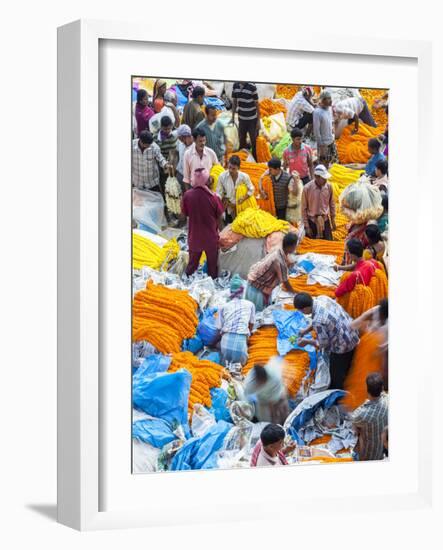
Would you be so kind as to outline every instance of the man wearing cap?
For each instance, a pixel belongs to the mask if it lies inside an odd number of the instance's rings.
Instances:
[[[320,238],[328,240],[333,240],[332,231],[336,229],[335,219],[336,211],[332,187],[327,181],[331,176],[323,164],[315,166],[314,173],[314,179],[303,188],[302,199],[302,218],[307,236],[314,238]]]
[[[313,113],[315,108],[312,102],[313,92],[312,87],[305,87],[295,94],[288,107],[286,122],[287,122],[288,131],[291,132],[294,128],[303,129],[308,124],[312,124],[313,118]]]
[[[184,156],[187,150],[191,147],[193,143],[193,139],[191,129],[187,124],[183,124],[178,127],[177,132],[177,145],[176,145],[178,157],[178,162],[176,168],[176,177],[184,191],[183,173],[184,175]]]
[[[313,115],[313,129],[314,137],[317,143],[317,154],[319,162],[327,167],[328,167],[330,163],[336,162],[337,158],[337,152],[335,144],[335,139],[333,129],[332,97],[330,92],[324,90],[320,95],[319,105],[315,109]]]

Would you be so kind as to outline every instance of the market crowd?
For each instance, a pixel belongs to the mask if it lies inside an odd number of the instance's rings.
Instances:
[[[234,222],[243,203],[252,198],[267,200],[272,192],[276,219],[288,220],[288,205],[297,203],[297,215],[289,220],[296,230],[287,232],[279,246],[250,267],[246,281],[232,272],[229,300],[218,310],[219,346],[224,364],[245,364],[248,359],[248,342],[257,316],[272,304],[273,291],[278,287],[292,296],[291,307],[310,322],[296,335],[298,347],[311,346],[315,351],[327,353],[330,373],[330,389],[343,390],[363,333],[376,334],[380,341],[376,351],[380,356],[382,368],[366,375],[366,400],[349,415],[358,439],[353,455],[355,460],[380,460],[388,454],[388,302],[387,297],[354,319],[340,302],[359,285],[369,286],[371,280],[380,268],[387,276],[388,194],[388,127],[382,128],[377,136],[367,140],[368,162],[351,164],[352,169],[360,171],[381,199],[382,209],[377,218],[348,224],[343,256],[333,268],[344,275],[335,288],[335,296],[293,291],[290,281],[290,269],[302,237],[333,242],[338,212],[331,179],[331,167],[338,162],[337,141],[345,132],[357,137],[363,125],[374,128],[373,107],[389,112],[387,93],[372,106],[360,94],[335,100],[328,88],[301,87],[287,103],[284,122],[291,139],[280,158],[270,157],[256,186],[242,168],[243,158],[237,151],[247,151],[249,162],[259,161],[258,145],[264,119],[257,85],[252,82],[234,82],[231,92],[214,101],[217,94],[208,81],[177,81],[174,91],[165,80],[157,79],[151,94],[144,88],[137,89],[133,120],[132,185],[137,190],[157,193],[165,199],[165,214],[169,227],[180,228],[187,233],[188,263],[183,277],[190,277],[200,269],[203,253],[207,274],[215,280],[219,274],[219,232]],[[245,394],[255,396],[255,420],[267,423],[251,457],[251,466],[287,464],[286,456],[294,449],[282,427],[291,410],[281,372],[271,361],[267,364],[256,363],[244,379]],[[181,207],[180,213],[171,213],[167,207],[168,179],[175,179]],[[219,118],[220,111],[231,113],[227,124],[237,129],[238,146],[235,151],[226,136],[226,126]],[[177,87],[187,100],[184,106],[178,106]],[[216,184],[212,175],[215,166],[219,167]],[[271,188],[264,189],[265,177],[271,180]],[[243,186],[246,192],[239,198],[238,187]]]

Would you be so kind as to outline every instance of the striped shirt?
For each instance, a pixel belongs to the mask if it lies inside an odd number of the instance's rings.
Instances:
[[[150,189],[159,185],[159,164],[163,167],[166,165],[167,161],[162,155],[159,146],[154,142],[147,148],[142,151],[139,146],[139,139],[133,140],[132,157],[132,185],[139,189]]]
[[[249,300],[234,298],[219,308],[217,323],[222,333],[232,333],[249,335],[249,324],[255,324],[255,305],[251,302]]]
[[[237,100],[237,109],[239,120],[252,120],[257,118],[257,110],[256,103],[259,99],[256,85],[251,82],[242,83],[240,82],[235,82],[233,87],[232,98]]]
[[[162,154],[165,159],[169,159],[169,156],[172,151],[176,151],[177,143],[177,135],[175,131],[173,131],[166,137],[162,138],[162,132],[160,131],[156,137],[156,141],[160,149]]]
[[[314,106],[309,103],[303,95],[303,91],[300,91],[295,94],[288,107],[287,116],[286,120],[288,125],[293,128],[297,125],[304,113],[314,113]]]
[[[206,119],[197,124],[196,128],[201,128],[205,132],[206,138],[206,146],[213,150],[216,154],[219,161],[222,161],[226,150],[225,143],[224,125],[217,119],[212,126],[208,124],[207,118]]]
[[[288,282],[288,268],[285,255],[282,249],[279,248],[268,254],[261,260],[253,265],[250,269],[248,276],[248,281],[252,286],[261,291],[266,295],[270,295],[275,287],[283,282]]]
[[[289,188],[289,184],[293,177],[287,172],[281,170],[279,177],[271,176],[274,196],[275,209],[279,209],[287,207],[288,202]]]
[[[351,351],[358,345],[359,341],[358,331],[351,328],[352,319],[339,303],[331,298],[324,296],[319,296],[313,299],[312,316],[312,324],[317,334],[317,340],[321,348],[330,353],[343,354]]]
[[[368,460],[383,460],[383,445],[381,436],[384,429],[388,424],[388,396],[383,392],[377,399],[369,399],[354,411],[351,416],[352,423],[360,432],[358,448],[359,460],[367,461]]]

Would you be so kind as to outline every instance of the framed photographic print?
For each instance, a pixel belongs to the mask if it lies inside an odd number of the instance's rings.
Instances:
[[[285,519],[308,502],[322,515],[332,507],[389,510],[430,507],[431,487],[429,413],[423,379],[412,375],[418,361],[430,377],[430,350],[404,348],[403,341],[418,333],[424,305],[414,292],[404,299],[405,287],[420,284],[424,275],[418,266],[429,251],[408,228],[405,210],[424,217],[423,197],[416,193],[418,161],[428,157],[429,116],[422,92],[430,82],[430,46],[426,43],[337,38],[279,37],[277,42],[240,43],[235,37],[190,44],[184,32],[175,33],[176,42],[162,42],[159,31],[132,24],[82,21],[59,28],[58,178],[59,182],[58,493],[59,521],[78,530],[236,520],[233,497],[245,520]],[[417,263],[408,261],[408,248],[417,249]],[[429,163],[422,161],[419,179],[426,178]]]

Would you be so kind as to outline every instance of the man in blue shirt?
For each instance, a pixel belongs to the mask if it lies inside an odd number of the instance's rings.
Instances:
[[[368,150],[371,155],[370,159],[366,165],[365,170],[366,174],[370,176],[375,176],[376,165],[378,161],[382,160],[386,160],[386,157],[380,152],[381,144],[379,140],[375,138],[371,138],[368,142]]]

